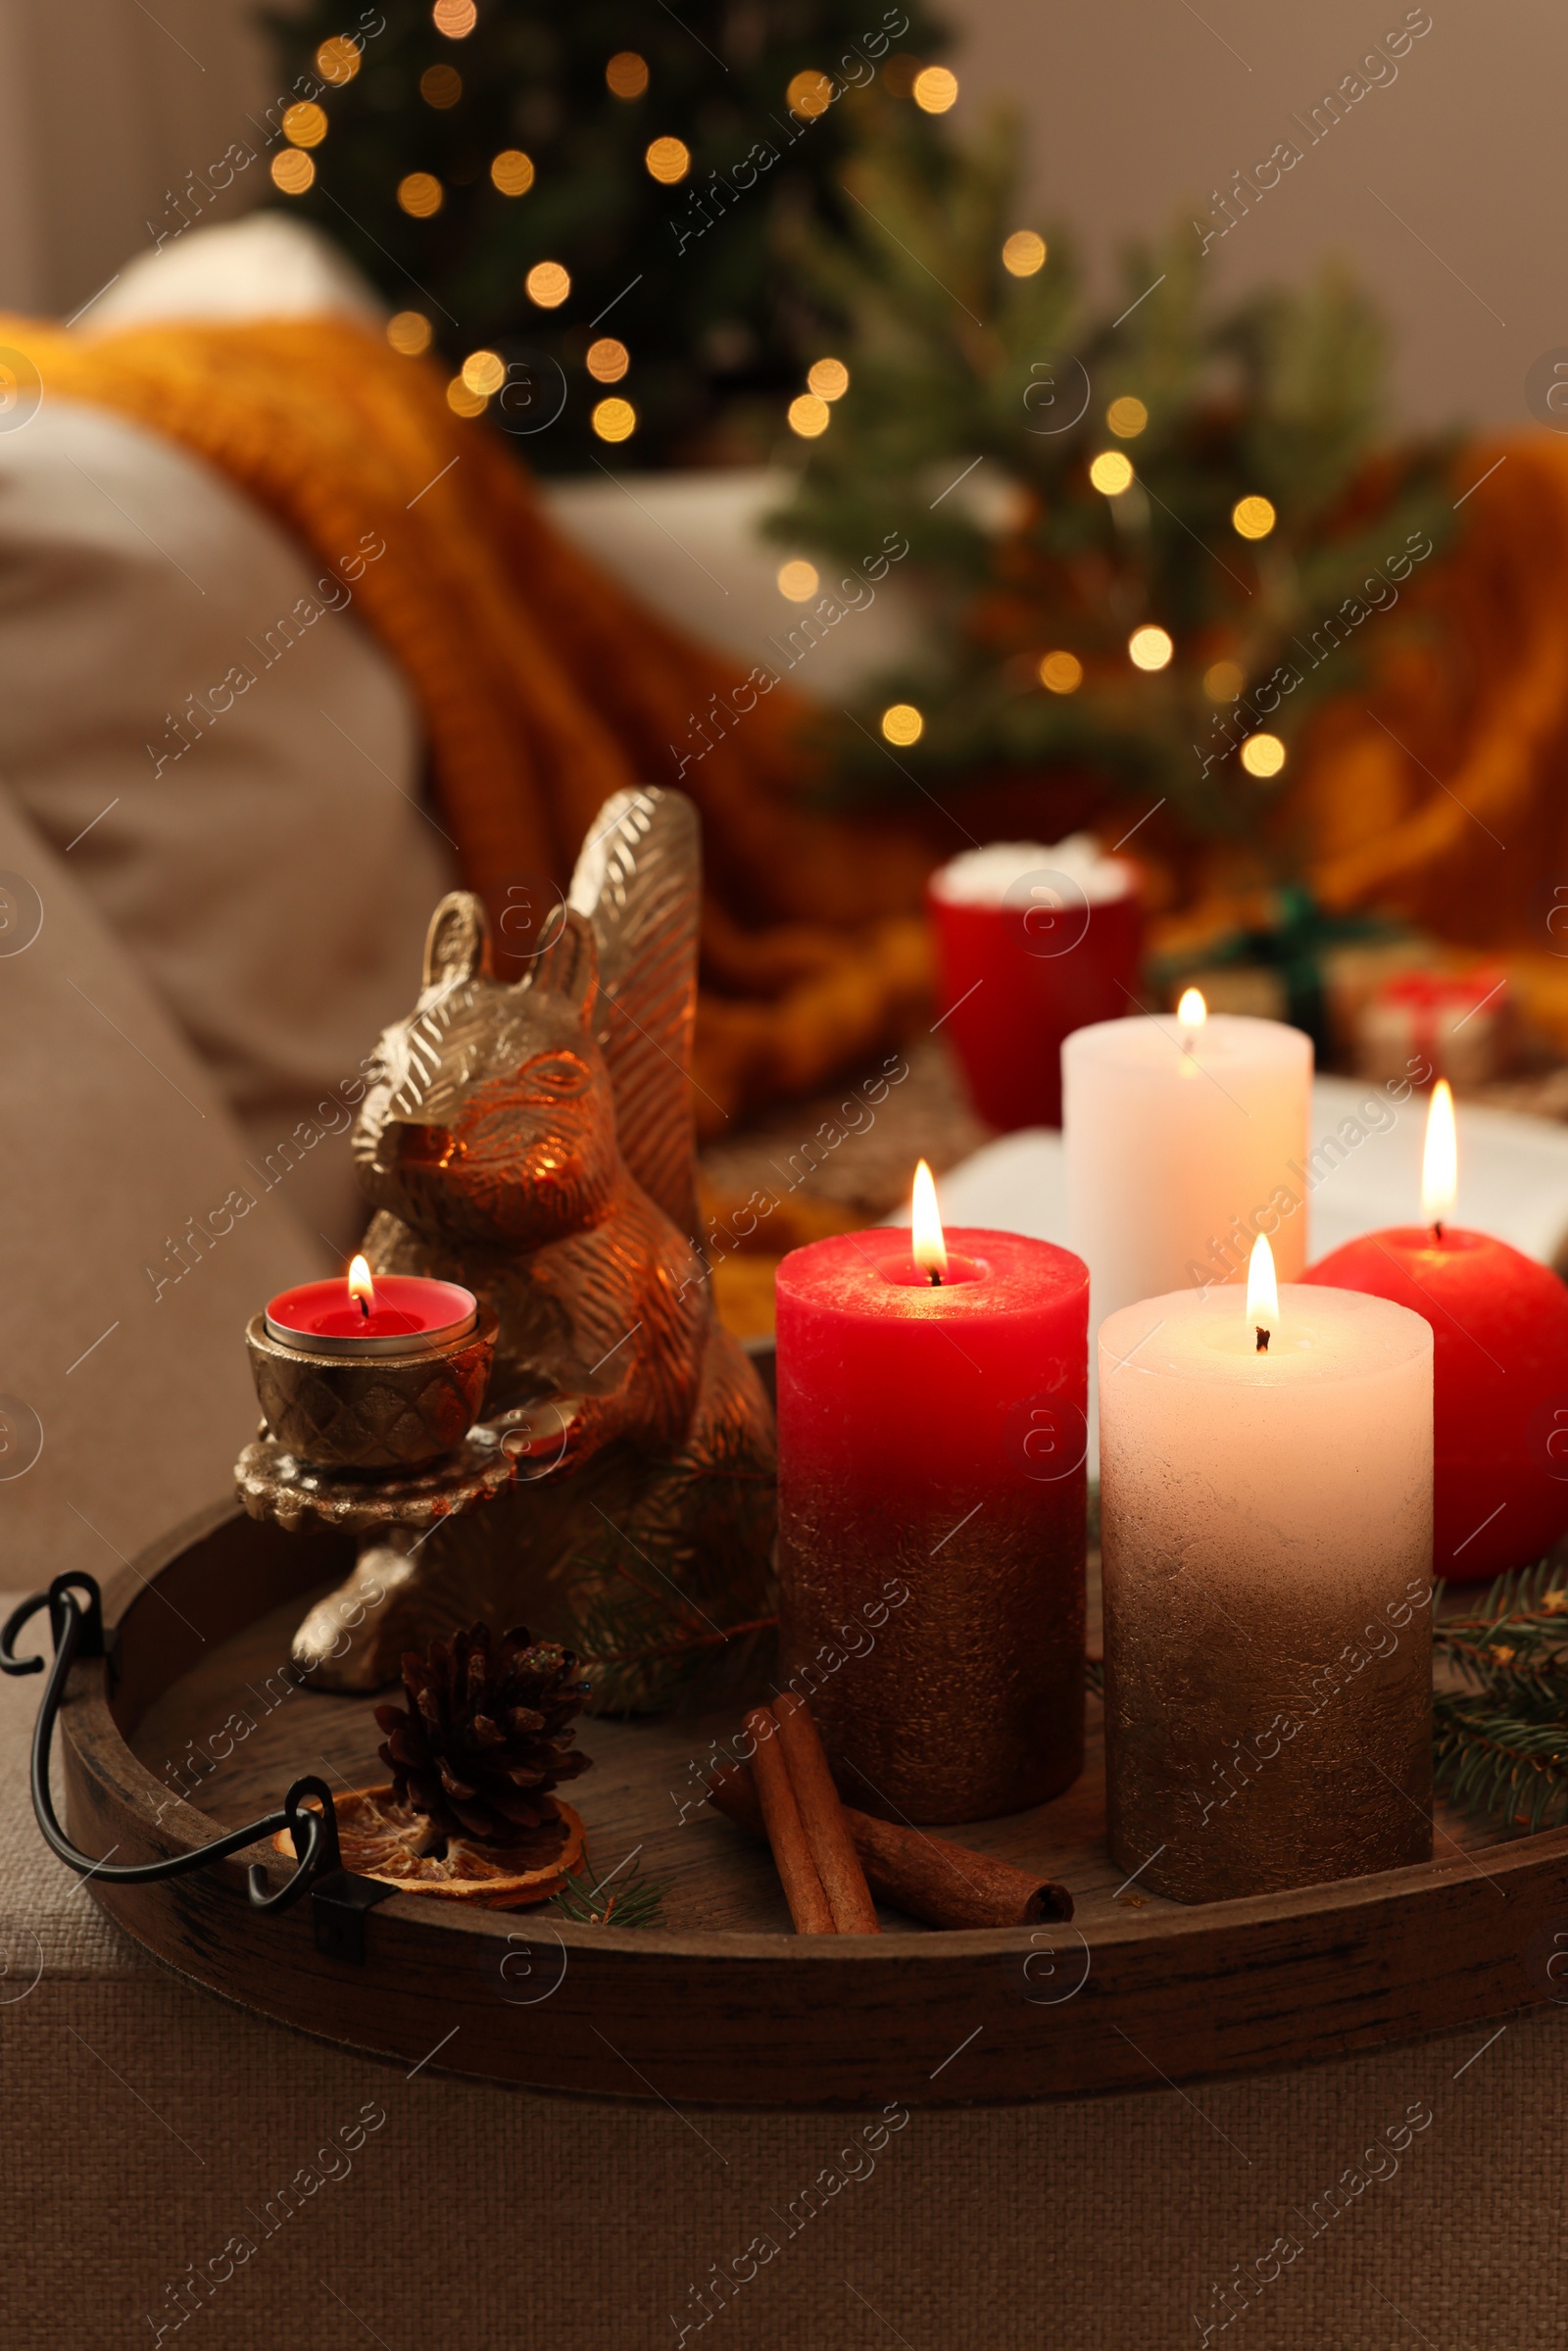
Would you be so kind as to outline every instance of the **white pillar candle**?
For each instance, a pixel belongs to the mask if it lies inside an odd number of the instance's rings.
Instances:
[[[1182,1004],[1198,1017],[1126,1018],[1086,1027],[1068,1037],[1062,1049],[1065,1157],[1070,1245],[1091,1269],[1091,1329],[1123,1306],[1178,1289],[1245,1279],[1251,1243],[1258,1230],[1270,1235],[1282,1278],[1293,1280],[1308,1262],[1306,1181],[1313,1046],[1306,1034],[1275,1021],[1224,1014],[1204,1019],[1201,997],[1192,990]]]
[[[1218,1899],[1396,1867],[1430,1857],[1433,1333],[1423,1316],[1364,1294],[1291,1285],[1273,1309],[1231,1289],[1167,1294],[1114,1313],[1099,1331],[1107,1785],[1110,1848],[1119,1866],[1152,1889],[1188,1901]]]

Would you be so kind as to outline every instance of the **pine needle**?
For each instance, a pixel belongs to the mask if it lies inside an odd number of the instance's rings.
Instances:
[[[631,1930],[655,1928],[662,1924],[662,1904],[668,1889],[668,1880],[643,1879],[638,1862],[602,1882],[593,1879],[586,1868],[580,1873],[566,1872],[562,1889],[552,1899],[552,1905],[572,1923]]]

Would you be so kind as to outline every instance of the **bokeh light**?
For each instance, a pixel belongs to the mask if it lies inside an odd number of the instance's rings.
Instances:
[[[782,595],[792,602],[803,603],[815,594],[819,584],[819,573],[810,563],[803,559],[792,559],[779,567],[776,577],[778,587]]]
[[[1161,670],[1170,662],[1174,650],[1173,640],[1164,629],[1152,624],[1146,624],[1133,632],[1128,643],[1128,653],[1135,665],[1143,670],[1151,672]]]
[[[316,66],[323,80],[336,86],[347,85],[358,73],[362,62],[360,52],[353,41],[341,35],[334,35],[323,41],[316,52]]]
[[[506,365],[495,351],[482,348],[469,355],[462,368],[463,379],[470,391],[489,396],[499,391],[506,380]]]
[[[788,421],[791,429],[798,435],[805,438],[815,438],[827,429],[831,414],[828,404],[817,394],[809,392],[799,396],[791,402],[788,412]]]
[[[1130,395],[1113,399],[1106,412],[1106,421],[1109,429],[1123,439],[1135,437],[1143,432],[1149,421],[1147,406],[1140,400]]]
[[[397,201],[401,209],[415,219],[430,218],[439,211],[444,200],[444,191],[440,182],[434,175],[423,171],[407,174],[398,184]]]
[[[1217,703],[1235,701],[1240,695],[1246,680],[1240,664],[1229,660],[1222,660],[1213,663],[1205,670],[1202,681],[1204,693],[1211,700]]]
[[[916,742],[924,731],[923,715],[914,706],[900,702],[883,710],[880,723],[883,735],[888,742],[896,746],[906,747]]]
[[[273,157],[270,166],[270,176],[280,192],[290,196],[302,196],[313,184],[316,174],[316,167],[311,156],[297,148],[289,147],[281,150]]]
[[[309,149],[317,146],[327,136],[328,119],[321,106],[309,102],[303,102],[287,107],[281,119],[281,127],[286,138],[298,148]]]
[[[431,13],[435,28],[448,38],[457,39],[466,37],[474,28],[477,19],[477,11],[473,0],[435,0]]]
[[[832,102],[833,88],[826,74],[817,70],[808,70],[796,74],[787,85],[786,98],[790,110],[799,117],[809,120],[821,116]]]
[[[1134,478],[1134,468],[1126,456],[1119,451],[1104,451],[1096,456],[1089,468],[1090,479],[1094,487],[1107,497],[1119,496],[1129,488]]]
[[[520,196],[531,188],[535,177],[535,168],[531,159],[525,152],[513,148],[498,153],[490,166],[490,175],[493,183],[502,194],[511,197]]]
[[[1260,495],[1250,495],[1237,502],[1232,511],[1232,523],[1239,535],[1249,540],[1261,540],[1274,529],[1277,518],[1276,510],[1270,501]]]
[[[661,184],[671,185],[677,183],[687,175],[691,167],[691,154],[684,142],[674,136],[662,136],[650,143],[645,152],[645,165],[652,177]]]
[[[571,290],[570,274],[564,266],[554,261],[543,261],[533,266],[526,274],[525,289],[530,299],[540,308],[556,309],[565,302]]]
[[[912,93],[915,104],[924,112],[935,115],[949,111],[956,101],[958,94],[958,79],[947,67],[931,66],[923,69],[914,78]]]
[[[836,358],[828,357],[815,362],[808,370],[807,379],[809,391],[823,401],[830,403],[842,397],[849,387],[850,373],[846,365]]]
[[[473,390],[465,380],[464,375],[460,374],[451,379],[447,386],[446,396],[449,407],[460,416],[471,418],[481,415],[487,406],[487,395]]]
[[[615,338],[600,338],[591,344],[586,355],[586,364],[589,374],[597,381],[608,384],[621,381],[629,367],[629,354],[625,346]]]
[[[1014,276],[1023,277],[1037,273],[1043,267],[1049,254],[1045,240],[1032,230],[1018,230],[1009,235],[1002,247],[1002,258],[1004,269]]]
[[[612,93],[619,99],[629,101],[641,96],[648,87],[650,75],[646,61],[637,53],[623,50],[612,56],[606,67],[605,79]]]
[[[618,443],[627,440],[636,428],[637,415],[631,403],[618,396],[598,402],[591,414],[592,428],[598,437],[609,443]]]
[[[429,348],[432,338],[431,323],[425,316],[416,311],[404,311],[396,314],[387,321],[386,334],[389,346],[400,355],[412,357],[421,355]]]
[[[1271,778],[1282,770],[1286,762],[1286,748],[1282,740],[1272,733],[1261,732],[1248,738],[1243,744],[1239,755],[1244,768],[1254,777]]]
[[[1039,674],[1042,684],[1051,692],[1061,695],[1069,694],[1077,690],[1082,681],[1084,673],[1082,662],[1072,654],[1063,649],[1047,653],[1039,664]]]
[[[460,103],[463,93],[462,75],[450,64],[437,64],[426,69],[419,77],[419,92],[425,103],[438,110],[448,110]]]

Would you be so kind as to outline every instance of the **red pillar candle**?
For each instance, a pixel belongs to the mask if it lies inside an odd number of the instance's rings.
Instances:
[[[1435,1401],[1434,1575],[1450,1583],[1473,1583],[1536,1561],[1568,1527],[1568,1288],[1547,1268],[1495,1238],[1447,1224],[1455,1189],[1452,1108],[1448,1086],[1440,1081],[1431,1106],[1423,1181],[1423,1224],[1360,1236],[1304,1272],[1302,1282],[1377,1295],[1419,1312],[1433,1326]]]
[[[963,1228],[948,1234],[942,1282],[930,1280],[931,1242],[892,1229],[833,1237],[791,1253],[776,1276],[782,1671],[788,1685],[808,1694],[843,1793],[862,1811],[931,1823],[976,1820],[1041,1803],[1068,1787],[1082,1769],[1088,1271],[1080,1259],[1050,1244],[1004,1233]]]

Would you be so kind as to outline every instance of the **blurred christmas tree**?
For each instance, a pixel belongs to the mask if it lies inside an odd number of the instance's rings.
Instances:
[[[1403,586],[1453,521],[1440,446],[1379,447],[1382,335],[1364,300],[1332,270],[1304,295],[1272,290],[1218,318],[1201,303],[1201,247],[1185,222],[1162,247],[1127,255],[1125,291],[1102,318],[1084,303],[1068,239],[1021,224],[1016,136],[1000,121],[974,147],[912,145],[899,110],[868,100],[878,119],[844,174],[856,208],[842,235],[803,220],[789,232],[795,263],[822,315],[845,320],[833,397],[792,419],[810,436],[797,498],[773,527],[796,552],[807,543],[852,564],[892,535],[909,543],[897,579],[916,591],[926,622],[921,654],[831,731],[839,774],[852,789],[902,790],[901,772],[931,787],[1029,770],[1085,772],[1169,806],[1183,833],[1257,837],[1301,720],[1323,693],[1355,687],[1373,644],[1385,655]]]
[[[940,33],[920,0],[683,0],[679,12],[640,0],[583,0],[570,12],[534,0],[383,0],[346,36],[342,0],[312,0],[302,13],[270,20],[297,103],[284,112],[272,175],[281,192],[334,235],[398,310],[393,339],[412,354],[432,343],[468,380],[454,386],[454,405],[475,413],[511,377],[493,413],[536,466],[581,465],[609,441],[635,464],[745,451],[749,412],[766,446],[777,425],[777,390],[794,385],[821,333],[810,297],[778,254],[781,220],[836,231],[853,209],[840,187],[859,92],[883,83],[902,93],[916,148],[935,149],[937,130],[907,98]]]

